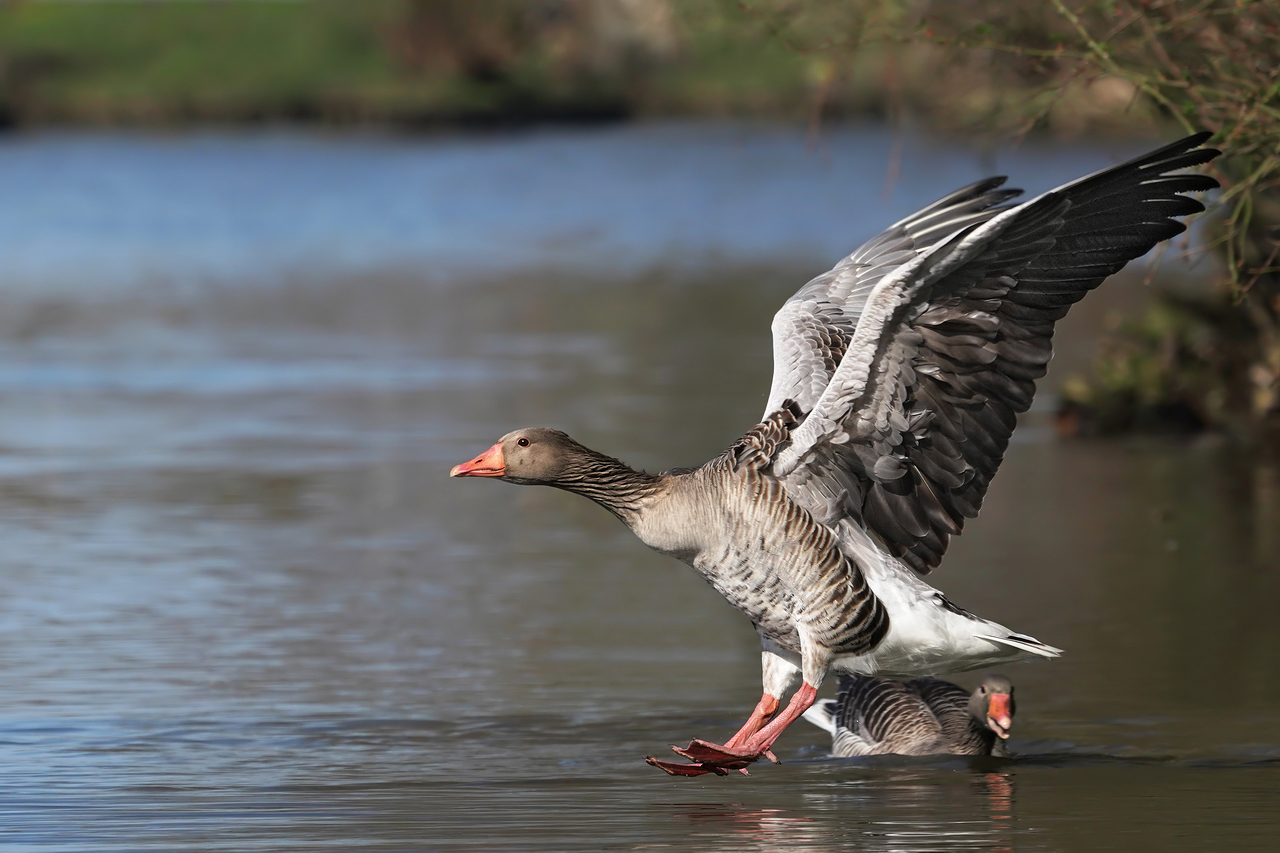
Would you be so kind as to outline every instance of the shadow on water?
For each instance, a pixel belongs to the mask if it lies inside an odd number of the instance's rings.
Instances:
[[[1041,404],[1023,422],[983,510],[933,579],[956,602],[1068,650],[1060,661],[1010,668],[1020,694],[1014,760],[829,759],[819,731],[797,726],[778,747],[785,764],[753,768],[751,778],[671,780],[641,763],[669,743],[730,733],[758,696],[758,646],[749,625],[685,567],[648,552],[596,506],[561,492],[446,479],[445,471],[517,426],[543,422],[649,470],[703,462],[756,421],[769,383],[768,321],[781,300],[839,253],[813,260],[797,233],[846,249],[871,226],[840,222],[864,157],[881,187],[887,134],[837,136],[824,158],[805,152],[803,135],[683,131],[487,142],[470,161],[461,146],[259,140],[30,139],[0,147],[0,173],[36,194],[31,221],[4,207],[4,252],[18,253],[19,284],[0,293],[0,820],[7,849],[652,850],[1132,850],[1269,849],[1280,818],[1279,666],[1280,472],[1213,443],[1054,441]],[[422,262],[457,229],[394,253],[395,233],[471,223],[459,246],[496,255],[487,210],[525,248],[469,276]],[[50,174],[47,197],[18,166],[95,151],[119,179],[122,225],[76,194],[87,164]],[[892,201],[906,212],[979,171],[955,153]],[[158,148],[162,173],[210,169],[188,186],[205,204],[146,197]],[[601,208],[584,192],[542,196],[572,176],[586,150],[615,198]],[[1050,388],[1088,353],[1089,327],[1063,324]],[[524,251],[550,234],[579,234],[583,220],[598,223],[601,251]],[[406,170],[437,194],[394,209],[384,232],[375,213]],[[1095,320],[1132,296],[1133,279],[1109,282],[1072,316]],[[657,263],[668,240],[723,249],[692,264]],[[300,209],[295,223],[237,209],[259,186],[275,192],[266,212]],[[316,174],[343,163],[349,206],[318,191]],[[1063,178],[1095,168],[1097,158],[1038,153]],[[452,220],[437,188],[479,185]],[[781,237],[732,223],[776,216],[794,211]],[[182,253],[202,237],[230,241],[225,269],[205,250]],[[157,249],[174,220],[192,227],[169,255]],[[61,238],[84,266],[73,275],[53,250]],[[636,224],[666,208],[687,210],[654,230]],[[256,227],[286,249],[254,252]],[[783,175],[752,190],[743,175]],[[598,264],[620,245],[629,263]]]

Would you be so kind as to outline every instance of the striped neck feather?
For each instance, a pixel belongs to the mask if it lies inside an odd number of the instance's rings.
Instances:
[[[656,491],[660,477],[636,470],[616,459],[583,447],[549,485],[581,495],[599,504],[625,522],[640,511],[643,501]]]

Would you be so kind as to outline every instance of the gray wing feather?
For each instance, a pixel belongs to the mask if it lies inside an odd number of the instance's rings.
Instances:
[[[841,757],[890,753],[912,755],[948,753],[957,754],[993,754],[996,738],[976,724],[968,710],[969,694],[955,684],[934,678],[899,681],[886,678],[843,675],[840,680],[837,699],[825,708],[820,725],[833,734],[833,754]]]
[[[1219,152],[1199,147],[1209,136],[1201,133],[1121,165],[1078,180],[1015,207],[987,207],[948,218],[943,208],[908,219],[928,244],[886,274],[878,264],[875,281],[860,277],[844,296],[850,310],[822,301],[822,286],[811,282],[778,313],[784,328],[810,324],[809,335],[791,343],[775,340],[775,354],[790,360],[776,368],[772,396],[796,390],[806,418],[774,461],[773,470],[793,497],[821,518],[858,517],[894,554],[922,574],[937,566],[951,538],[977,513],[1020,413],[1028,408],[1051,355],[1053,324],[1085,293],[1129,261],[1185,229],[1176,218],[1203,210],[1201,203],[1180,193],[1212,189],[1217,183],[1207,176],[1172,172],[1205,163]],[[892,258],[904,257],[890,231],[880,237]],[[814,348],[825,327],[843,347]],[[858,317],[850,333],[848,327],[854,308]]]
[[[811,280],[785,303],[773,319],[774,372],[765,416],[778,409],[787,398],[795,401],[808,412],[820,397],[844,355],[871,291],[884,277],[939,241],[965,228],[989,219],[1004,208],[998,206],[1022,192],[1016,189],[1000,189],[1006,178],[996,177],[980,181],[956,191],[895,224],[851,253],[831,270]]]
[[[971,694],[955,684],[936,678],[920,678],[906,683],[922,699],[938,722],[941,732],[941,741],[946,744],[948,751],[955,754],[982,755],[988,754],[1007,755],[1004,744],[994,733],[974,720],[968,709],[968,704]]]
[[[843,756],[895,753],[900,754],[926,754],[944,751],[942,726],[924,699],[910,682],[866,676],[842,676],[839,682],[832,753]]]

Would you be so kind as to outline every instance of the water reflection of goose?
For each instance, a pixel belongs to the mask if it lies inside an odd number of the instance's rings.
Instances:
[[[797,291],[773,318],[774,376],[763,420],[724,453],[701,467],[650,475],[583,446],[561,432],[542,428],[519,429],[449,473],[560,487],[590,498],[616,515],[648,545],[688,563],[753,621],[762,642],[764,695],[747,721],[723,746],[696,739],[678,752],[693,763],[647,760],[673,775],[725,774],[766,756],[780,733],[812,705],[827,671],[910,676],[980,668],[1023,658],[1055,657],[1060,651],[951,604],[920,578],[940,562],[950,540],[979,509],[1020,413],[1026,411],[1051,354],[1052,328],[1074,302],[1130,260],[1185,229],[1177,218],[1201,211],[1202,204],[1181,194],[1218,186],[1209,176],[1170,173],[1206,163],[1217,155],[1201,133],[1014,206],[1001,177],[966,186],[894,226]],[[799,682],[800,687],[780,714],[781,698]]]
[[[879,765],[846,768],[805,778],[803,785],[769,791],[760,797],[769,803],[705,801],[669,804],[664,815],[688,840],[687,846],[706,851],[816,853],[851,850],[873,853],[975,853],[1007,853],[1017,848],[1018,835],[1029,837],[1027,847],[1043,835],[1041,827],[1016,825],[1014,810],[1015,788],[1012,776],[1002,772],[971,773],[954,766],[939,767]],[[804,805],[797,808],[797,795]]]
[[[1015,711],[1012,683],[1004,676],[988,675],[971,694],[952,683],[934,678],[901,681],[885,678],[840,675],[838,698],[818,701],[803,714],[805,719],[832,734],[832,755],[842,757],[884,754],[922,755],[943,754],[1008,756],[1006,744]]]

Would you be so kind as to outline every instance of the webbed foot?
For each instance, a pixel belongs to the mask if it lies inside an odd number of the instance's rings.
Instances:
[[[726,776],[731,769],[737,769],[745,775],[748,775],[744,764],[740,767],[732,768],[714,764],[674,762],[660,760],[648,755],[645,760],[647,764],[656,767],[673,776],[698,776],[713,773],[720,776]]]
[[[750,763],[764,758],[776,764],[780,762],[769,748],[755,749],[744,747],[721,745],[695,738],[686,748],[671,746],[674,752],[694,762],[727,765],[735,763]]]

